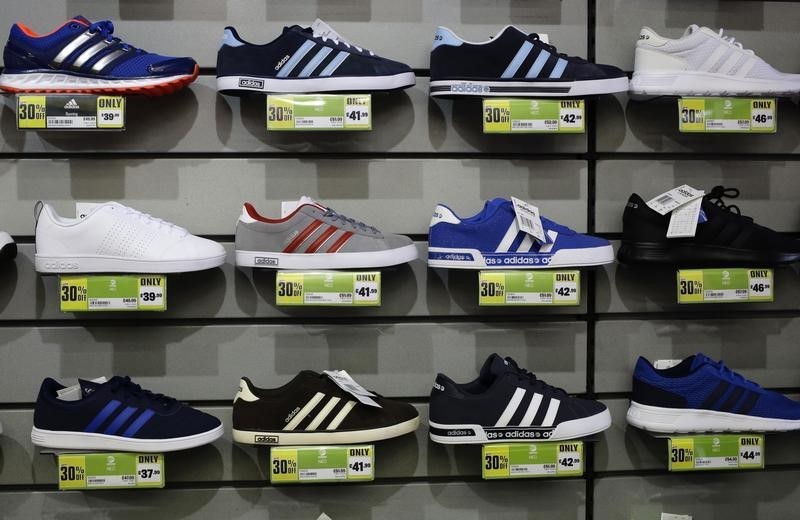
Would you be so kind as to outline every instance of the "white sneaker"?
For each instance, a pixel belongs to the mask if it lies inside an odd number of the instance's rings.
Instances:
[[[800,92],[800,74],[790,74],[779,72],[732,37],[723,35],[723,29],[716,32],[706,27],[690,25],[680,39],[664,38],[648,27],[642,28],[636,45],[634,71],[630,86],[631,93],[642,95],[661,95],[696,96],[713,95],[717,96],[738,95],[793,95]]]
[[[8,233],[0,231],[0,263],[15,258],[17,254],[17,247],[13,239]]]
[[[39,201],[36,206],[36,244],[35,267],[39,273],[92,273],[103,272],[170,273],[196,271],[217,267],[224,263],[226,254],[224,248],[216,242],[191,235],[186,229],[114,202],[95,204],[76,204],[78,218],[65,218],[58,215],[51,206]]]

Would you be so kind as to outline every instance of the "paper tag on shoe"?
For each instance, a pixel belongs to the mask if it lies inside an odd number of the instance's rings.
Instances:
[[[648,206],[660,214],[664,215],[687,203],[704,196],[705,192],[701,190],[697,190],[687,185],[682,185],[661,194],[646,202]]]
[[[670,368],[677,365],[683,361],[680,359],[661,359],[653,361],[653,366],[655,369],[662,370]]]
[[[542,244],[546,244],[550,241],[544,231],[539,211],[537,207],[514,197],[511,197],[512,202],[516,217],[517,224],[521,230],[531,235]]]
[[[94,203],[80,202],[76,202],[76,218],[81,219],[85,218],[90,213],[97,207],[102,205],[102,203]]]
[[[303,205],[308,204],[316,206],[323,210],[327,209],[323,205],[316,201],[312,198],[308,196],[302,196],[299,200],[295,201],[281,201],[281,218],[285,218],[299,207]]]
[[[702,203],[702,198],[698,198],[677,208],[671,212],[671,216],[666,236],[669,238],[693,237],[696,235],[697,225],[700,220],[700,215]]]
[[[370,392],[354,381],[350,375],[345,370],[339,370],[333,371],[327,370],[323,372],[341,388],[355,397],[360,403],[370,406],[381,408],[383,407],[370,397],[375,397],[374,393]]]
[[[57,391],[57,399],[65,401],[79,401],[83,396],[81,385],[77,384]],[[89,381],[99,384],[103,384],[107,382],[106,377],[102,376]]]

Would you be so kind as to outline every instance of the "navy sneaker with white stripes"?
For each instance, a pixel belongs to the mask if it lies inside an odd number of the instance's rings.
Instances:
[[[353,381],[345,382],[336,373],[326,372],[322,374],[307,370],[301,372],[293,379],[282,387],[271,389],[258,388],[246,377],[242,378],[233,405],[233,439],[237,442],[254,445],[310,445],[373,442],[399,436],[415,431],[419,424],[419,417],[415,407],[410,404],[387,399],[365,390]]]
[[[778,392],[767,390],[731,370],[721,361],[715,361],[699,353],[685,359],[673,367],[657,369],[647,359],[639,357],[634,371],[631,402],[627,415],[628,424],[657,433],[744,432],[800,430],[800,402],[795,401]]]
[[[433,441],[444,444],[549,441],[563,440],[591,436],[611,426],[611,416],[605,405],[596,401],[571,397],[564,390],[550,386],[526,370],[519,367],[513,359],[493,354],[485,361],[477,380],[459,385],[443,374],[437,374],[430,397],[430,436]]]
[[[483,42],[472,42],[464,41],[448,28],[438,27],[435,33],[430,61],[430,96],[511,96],[534,97],[560,97],[623,92],[628,90],[628,78],[624,71],[614,66],[591,63],[583,59],[559,53],[554,46],[542,41],[537,33],[528,34],[509,24],[492,38]]]
[[[384,91],[408,88],[415,84],[415,74],[408,65],[381,57],[346,40],[324,22],[318,19],[309,27],[294,26],[284,28],[282,34],[271,42],[262,45],[252,44],[241,39],[233,27],[225,27],[217,61],[217,89],[223,93],[262,92],[305,93],[339,91],[357,92]]]
[[[577,233],[542,216],[541,221],[546,241],[541,241],[520,228],[512,201],[500,197],[486,202],[482,211],[472,217],[460,218],[447,206],[440,204],[435,208],[430,225],[429,235],[428,264],[432,267],[471,269],[529,269],[592,266],[614,262],[613,248],[606,239]]]
[[[34,445],[48,448],[70,450],[100,450],[146,452],[166,452],[192,448],[211,443],[223,435],[223,427],[218,418],[192,408],[170,397],[145,390],[126,377],[115,376],[110,379],[79,380],[79,384],[68,388],[49,377],[43,381],[35,408],[31,439]]]

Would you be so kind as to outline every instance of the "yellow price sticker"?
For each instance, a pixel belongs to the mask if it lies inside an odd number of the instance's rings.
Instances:
[[[670,471],[681,470],[689,470],[694,469],[695,454],[694,451],[694,439],[691,437],[683,437],[679,438],[671,438],[669,444],[669,467]]]
[[[511,107],[510,100],[504,99],[485,99],[483,105],[484,116],[483,119],[483,129],[484,133],[499,132],[506,133],[511,132]]]
[[[69,277],[65,276],[60,278],[60,307],[62,312],[88,311],[88,279],[85,277]]]
[[[299,482],[298,463],[297,449],[279,448],[272,448],[270,451],[270,482]]]
[[[482,470],[482,475],[484,479],[497,478],[507,478],[510,476],[509,447],[506,445],[484,445],[483,451]]]
[[[479,276],[479,305],[504,305],[506,302],[506,289],[505,276],[503,273],[481,272]]]
[[[46,128],[46,96],[23,95],[17,96],[17,127],[20,129],[42,129]]]
[[[276,282],[276,303],[279,305],[302,305],[304,302],[304,273],[287,273],[278,271]]]
[[[706,127],[705,124],[705,100],[701,98],[681,98],[679,104],[679,129],[684,132],[699,131],[704,131]]]
[[[294,129],[294,105],[293,100],[271,95],[267,97],[267,128],[270,130],[277,130]]]
[[[704,300],[703,286],[704,278],[702,270],[680,270],[678,274],[678,303],[702,303]]]
[[[87,486],[85,456],[79,455],[60,455],[59,460],[58,478],[59,480],[59,489],[65,490],[76,489],[85,489]]]

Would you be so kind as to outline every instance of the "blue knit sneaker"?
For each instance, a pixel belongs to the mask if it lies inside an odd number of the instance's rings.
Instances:
[[[777,392],[767,390],[731,370],[721,361],[717,362],[699,353],[685,359],[677,365],[669,368],[657,369],[642,356],[638,359],[633,376],[633,390],[627,420],[631,425],[647,430],[660,433],[787,431],[800,429],[800,404]]]

